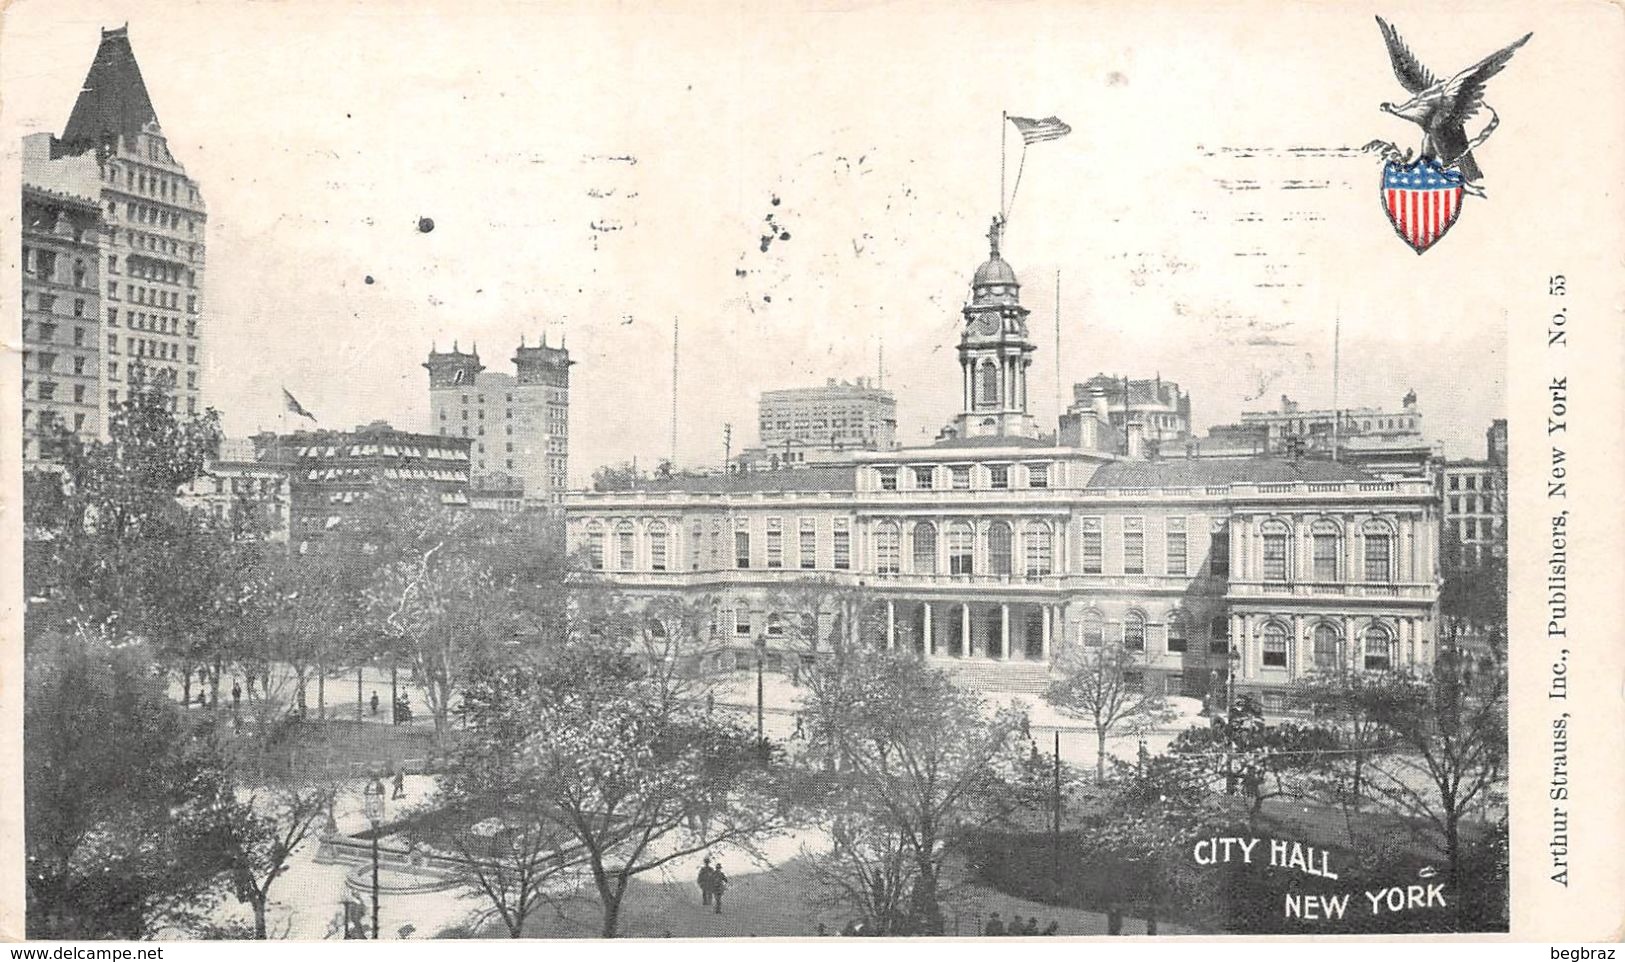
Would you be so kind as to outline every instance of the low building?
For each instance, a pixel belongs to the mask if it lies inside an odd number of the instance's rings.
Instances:
[[[244,536],[276,543],[288,543],[291,515],[291,492],[288,467],[258,460],[252,438],[223,439],[218,455],[206,463],[202,473],[179,489],[177,499],[184,507],[205,513],[220,521],[233,520]]]
[[[1354,465],[1382,478],[1431,478],[1442,455],[1442,444],[1424,438],[1423,417],[1414,392],[1408,392],[1398,413],[1370,407],[1307,410],[1283,394],[1279,410],[1244,412],[1238,423],[1212,427],[1207,438],[1191,440],[1180,450],[1163,449],[1164,456],[1211,457],[1233,457],[1244,454],[1333,460]]]
[[[289,482],[289,539],[300,551],[322,541],[348,518],[363,509],[376,490],[383,486],[422,487],[438,494],[443,504],[465,506],[470,504],[470,439],[401,431],[380,420],[352,431],[316,430],[277,435],[269,432],[253,437],[256,462],[286,472]]]
[[[763,391],[759,399],[759,444],[742,450],[732,463],[736,470],[761,470],[812,464],[849,463],[854,452],[892,449],[896,445],[896,403],[893,394],[869,379],[861,377],[852,382],[829,378],[824,386]]]

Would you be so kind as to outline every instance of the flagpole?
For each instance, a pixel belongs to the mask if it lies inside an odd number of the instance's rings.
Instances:
[[[1333,379],[1333,394],[1332,405],[1333,409],[1332,460],[1335,462],[1339,460],[1339,446],[1340,412],[1338,408],[1339,399],[1340,351],[1340,303],[1334,313],[1334,356]]]
[[[1005,217],[1006,212],[1005,201],[1005,171],[1006,135],[1008,124],[1008,112],[1001,110],[1000,165],[1000,193],[999,206],[1001,222]]]
[[[1060,301],[1061,295],[1061,271],[1057,267],[1055,283],[1054,326],[1055,352],[1055,400],[1057,407],[1057,419],[1064,411],[1062,400],[1061,343]]]

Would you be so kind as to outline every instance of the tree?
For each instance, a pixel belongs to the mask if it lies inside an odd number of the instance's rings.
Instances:
[[[256,785],[238,788],[224,784],[216,809],[215,833],[228,864],[227,877],[232,895],[251,908],[254,918],[254,939],[267,939],[267,909],[273,884],[287,870],[289,857],[315,836],[330,811],[335,792],[334,786],[321,782],[306,782],[290,778],[280,778]]]
[[[464,698],[470,736],[476,743],[516,746],[480,760],[509,784],[523,786],[524,824],[551,824],[566,838],[595,887],[603,910],[602,937],[615,937],[622,927],[621,906],[630,880],[721,842],[753,840],[776,830],[784,820],[772,773],[761,766],[750,734],[726,715],[709,712],[694,694],[701,683],[684,672],[665,670],[664,665],[691,662],[698,652],[681,650],[683,635],[667,628],[659,646],[673,645],[669,658],[652,659],[636,637],[660,635],[648,621],[629,638],[585,623],[561,643],[538,650],[533,656],[479,666]],[[624,613],[606,624],[640,623],[638,615]]]
[[[645,476],[633,462],[624,462],[618,465],[604,465],[594,470],[591,480],[593,490],[599,492],[633,490],[641,480],[645,480]]]
[[[1489,657],[1477,660],[1448,649],[1441,653],[1431,675],[1407,675],[1407,690],[1402,698],[1389,694],[1369,707],[1373,715],[1395,733],[1403,750],[1373,759],[1369,781],[1378,801],[1395,812],[1420,823],[1426,839],[1444,858],[1450,888],[1460,912],[1464,862],[1463,826],[1475,818],[1482,821],[1503,817],[1506,787],[1507,737],[1506,673],[1504,666]]]
[[[1249,820],[1256,821],[1266,800],[1277,797],[1302,795],[1313,777],[1325,771],[1341,745],[1336,732],[1326,725],[1291,721],[1269,724],[1259,717],[1233,715],[1229,718],[1216,718],[1208,728],[1188,728],[1175,738],[1169,752],[1183,757],[1215,787],[1223,783],[1227,795],[1239,784],[1250,800]]]
[[[174,702],[167,696],[143,644],[116,644],[87,632],[42,637],[27,657],[24,700],[25,826],[27,853],[27,927],[31,938],[70,939],[97,938],[144,939],[170,928],[197,928],[213,904],[216,880],[227,865],[211,833],[224,773],[206,726],[190,729]]]
[[[1354,818],[1361,810],[1369,792],[1368,773],[1372,760],[1401,746],[1398,737],[1383,720],[1393,714],[1392,703],[1409,701],[1412,683],[1404,674],[1379,671],[1334,671],[1313,673],[1301,679],[1296,696],[1318,722],[1335,730],[1342,750],[1325,758],[1326,765],[1318,771],[1320,793],[1343,809],[1349,844],[1356,844]]]
[[[851,868],[863,869],[899,841],[912,861],[906,925],[917,934],[942,934],[941,873],[947,843],[961,831],[1008,815],[1013,794],[1008,788],[1023,764],[1027,719],[1024,711],[1009,706],[993,710],[973,693],[955,686],[946,676],[912,655],[879,651],[859,646],[820,661],[812,671],[807,706],[813,741],[829,745],[838,769],[830,778],[837,819],[852,825],[851,843],[824,864],[825,873],[845,873],[851,891],[871,887],[874,879],[851,876]]]
[[[1089,722],[1095,731],[1097,744],[1097,781],[1105,781],[1106,740],[1114,730],[1139,731],[1176,716],[1161,694],[1148,690],[1143,683],[1143,656],[1120,643],[1070,647],[1062,653],[1057,666],[1063,677],[1051,685],[1044,697],[1063,714]]]

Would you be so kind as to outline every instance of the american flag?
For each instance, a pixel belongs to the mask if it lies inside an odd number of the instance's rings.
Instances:
[[[1017,128],[1025,145],[1061,138],[1071,132],[1071,127],[1055,116],[1039,119],[1035,119],[1013,116],[1007,117]]]
[[[1457,171],[1444,169],[1429,158],[1409,165],[1402,165],[1390,162],[1384,167],[1384,203],[1389,218],[1398,233],[1419,254],[1426,251],[1446,233],[1459,216],[1464,190],[1464,177]]]

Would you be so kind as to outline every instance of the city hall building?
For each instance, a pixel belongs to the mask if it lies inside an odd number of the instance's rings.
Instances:
[[[1429,665],[1435,654],[1439,501],[1431,479],[1382,480],[1340,462],[1257,458],[1153,458],[1121,435],[1104,396],[1069,408],[1054,433],[1041,433],[1028,408],[1027,371],[1034,353],[1014,271],[1001,257],[994,228],[989,259],[976,270],[958,351],[963,397],[960,414],[930,446],[854,453],[849,464],[651,480],[632,491],[571,493],[565,500],[570,541],[604,577],[642,596],[670,593],[715,600],[714,632],[743,654],[763,644],[779,663],[806,613],[793,611],[796,585],[814,579],[859,593],[868,609],[861,629],[875,645],[913,651],[954,670],[968,685],[999,691],[1042,691],[1056,657],[1070,646],[1124,645],[1143,656],[1143,682],[1173,694],[1200,696],[1234,682],[1235,693],[1257,692],[1267,707],[1282,707],[1282,692],[1309,672],[1341,668],[1372,670]]]

